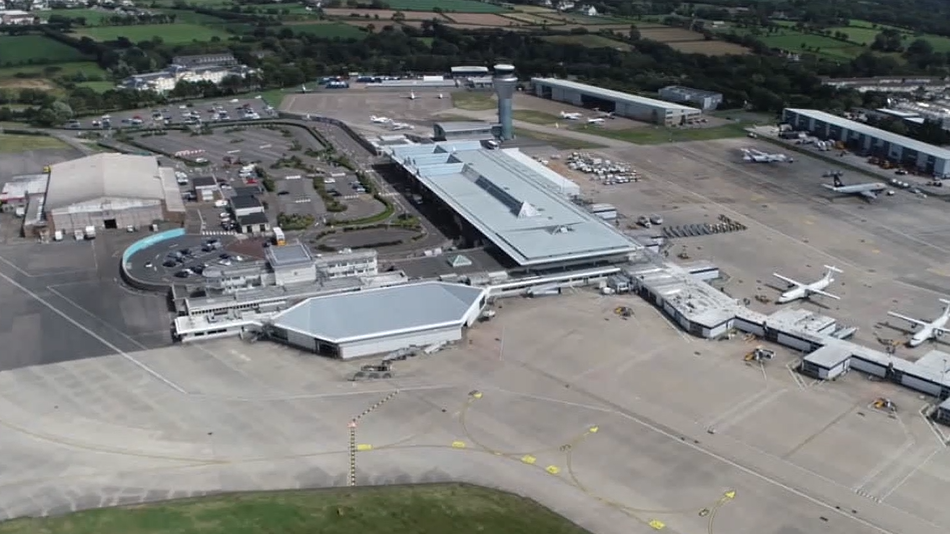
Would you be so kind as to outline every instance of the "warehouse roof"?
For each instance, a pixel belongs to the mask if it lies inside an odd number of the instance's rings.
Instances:
[[[652,106],[667,109],[675,109],[700,112],[697,108],[646,97],[639,96],[571,81],[552,78],[532,78],[532,83],[539,83],[568,89],[592,96],[620,102]]]
[[[492,124],[486,122],[472,121],[453,121],[449,122],[438,122],[434,124],[436,126],[446,133],[453,133],[475,131],[480,131],[491,130]]]
[[[165,200],[165,191],[156,157],[107,153],[103,153],[52,165],[46,197],[46,210],[51,210],[102,198],[117,198]]]
[[[237,195],[231,197],[230,201],[232,208],[236,210],[239,209],[262,208],[261,202],[255,196],[247,195]]]
[[[784,111],[821,121],[884,141],[888,143],[910,149],[937,158],[950,160],[950,150],[925,143],[861,123],[818,110],[788,108]]]
[[[214,177],[210,176],[192,177],[192,185],[197,188],[208,187],[217,187],[217,183]]]
[[[520,265],[532,265],[629,253],[641,248],[637,244],[594,215],[569,201],[551,187],[549,182],[536,168],[504,151],[482,149],[479,141],[460,141],[386,148],[393,159],[418,178],[421,183]]]
[[[277,327],[334,343],[357,341],[460,325],[471,308],[484,298],[487,290],[463,285],[438,282],[425,282],[342,294],[311,298],[292,307],[274,317],[273,324]]]
[[[488,73],[489,71],[488,67],[484,66],[451,66],[451,72],[456,73],[460,72],[465,73],[479,72],[482,73]]]
[[[239,224],[246,225],[255,225],[264,224],[268,223],[268,219],[266,213],[262,212],[255,212],[245,215],[239,216],[238,219]]]

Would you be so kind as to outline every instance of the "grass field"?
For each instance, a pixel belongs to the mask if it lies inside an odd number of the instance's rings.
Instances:
[[[107,81],[91,81],[87,82],[81,82],[76,85],[80,87],[85,87],[93,90],[99,93],[103,93],[109,90],[114,90],[117,84],[115,82]]]
[[[543,125],[555,124],[559,119],[557,116],[544,112],[532,110],[514,110],[512,114],[513,119]]]
[[[224,24],[228,21],[214,16],[185,10],[167,9],[154,9],[153,11],[170,15],[174,14],[176,17],[176,24],[181,23],[201,24],[208,25]]]
[[[81,62],[58,63],[43,65],[26,65],[0,68],[0,79],[14,77],[18,75],[33,77],[45,77],[70,76],[80,72],[84,73],[88,76],[94,76],[105,77],[109,74],[95,63],[88,61],[79,61]]]
[[[446,12],[475,13],[495,13],[506,12],[507,10],[497,5],[471,0],[387,0],[386,2],[390,9],[406,11],[432,11],[435,7],[439,7]]]
[[[579,45],[591,48],[610,48],[628,51],[632,49],[631,45],[601,35],[591,34],[584,34],[582,35],[558,35],[542,37],[543,40],[554,43]]]
[[[213,37],[218,37],[225,41],[230,35],[224,31],[200,25],[184,23],[170,24],[141,25],[116,27],[108,26],[104,27],[84,28],[75,32],[80,36],[87,36],[96,41],[110,41],[124,36],[134,43],[150,40],[158,35],[167,44],[182,44],[197,41],[209,41]]]
[[[7,154],[23,152],[31,150],[50,149],[58,149],[67,148],[66,144],[56,138],[45,136],[19,135],[4,134],[0,132],[0,154],[5,153]]]
[[[0,36],[0,67],[12,66],[36,61],[51,62],[67,62],[88,59],[80,51],[69,46],[40,35],[23,35],[21,36]]]
[[[474,111],[481,111],[495,109],[498,105],[494,98],[494,94],[490,92],[469,92],[456,92],[451,94],[453,105],[459,109]]]
[[[86,26],[94,26],[100,24],[103,19],[111,17],[115,15],[112,11],[95,9],[54,9],[48,12],[49,15],[57,15],[74,19],[79,18],[84,18]]]
[[[516,137],[521,137],[533,139],[543,142],[559,150],[575,150],[603,148],[604,146],[576,139],[527,129],[515,128],[514,131]]]
[[[659,127],[655,126],[623,130],[612,130],[591,126],[581,126],[575,129],[582,132],[605,137],[625,141],[636,144],[647,145],[662,144],[671,142],[704,141],[729,138],[742,137],[747,135],[744,129],[744,125],[736,123],[716,127],[683,129]]]
[[[764,32],[757,38],[770,47],[801,53],[805,52],[832,59],[839,60],[843,59],[847,60],[852,59],[864,52],[866,48],[857,44],[845,42],[823,36],[803,33],[790,28],[784,28],[770,34]],[[734,29],[737,33],[741,33],[741,29]]]
[[[905,47],[914,41],[919,38],[926,40],[931,44],[936,52],[950,52],[950,38],[928,34],[918,37],[911,32],[905,29],[884,25],[875,25],[867,21],[857,20],[850,20],[848,26],[842,26],[829,28],[830,32],[839,31],[847,34],[850,41],[860,44],[869,45],[873,42],[875,37],[883,30],[888,28],[896,30],[902,34],[903,39],[903,43]]]
[[[531,501],[512,495],[475,487],[455,485],[435,485],[239,494],[178,501],[160,504],[86,511],[53,518],[13,520],[0,524],[0,534],[290,534],[294,533],[333,534],[524,534],[534,532],[548,534],[582,534],[586,531]]]
[[[296,34],[305,34],[327,38],[354,39],[361,39],[367,36],[367,33],[353,25],[341,23],[316,23],[312,24],[296,24],[287,26]],[[381,27],[386,23],[382,21],[376,21],[376,26]]]

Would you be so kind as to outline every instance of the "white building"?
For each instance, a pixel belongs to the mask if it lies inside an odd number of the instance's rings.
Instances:
[[[315,266],[318,274],[325,279],[333,279],[357,276],[378,275],[377,251],[370,249],[366,250],[352,251],[348,250],[333,254],[318,255],[315,261]]]
[[[567,80],[548,78],[531,78],[535,96],[590,109],[598,108],[601,112],[613,112],[615,115],[666,126],[674,126],[686,124],[701,118],[702,111],[690,106],[634,95]]]
[[[487,302],[487,289],[439,282],[424,282],[372,290],[368,290],[308,299],[275,316],[271,322],[272,338],[298,348],[323,355],[345,359],[391,352],[412,347],[424,348],[428,346],[459,341],[465,328],[474,324]]]
[[[20,10],[5,10],[0,12],[0,25],[31,25],[36,23],[36,18],[34,14]]]
[[[696,105],[704,111],[708,111],[715,110],[722,101],[724,96],[720,93],[681,86],[667,86],[659,90],[658,93],[661,99],[673,102]]]
[[[134,75],[123,81],[122,86],[129,89],[152,91],[162,93],[173,90],[179,82],[188,82],[192,83],[207,82],[219,84],[227,77],[232,76],[244,78],[255,71],[245,66],[228,67],[224,66],[206,66],[190,68],[177,65],[171,65],[163,71]]]

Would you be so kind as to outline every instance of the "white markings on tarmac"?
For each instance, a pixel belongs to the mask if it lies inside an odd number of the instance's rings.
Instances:
[[[0,278],[6,281],[64,319],[118,354],[158,380],[180,393],[187,394],[185,390],[176,384],[100,336],[65,313],[29,289],[15,281],[4,273],[0,272]]]

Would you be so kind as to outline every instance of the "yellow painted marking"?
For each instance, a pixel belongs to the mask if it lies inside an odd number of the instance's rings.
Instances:
[[[527,464],[532,465],[536,463],[536,458],[530,455],[526,455],[521,458],[522,462]]]
[[[724,492],[724,497],[728,499],[734,499],[736,496],[736,492],[735,490],[731,490],[725,493]]]
[[[588,431],[591,433],[597,433],[599,429],[599,427],[597,426],[591,426]]]
[[[370,444],[358,444],[357,447],[357,451],[363,452],[367,451],[371,451],[374,447]]]
[[[453,441],[451,445],[454,448],[461,449],[463,449],[467,446],[464,442],[460,441]]]
[[[549,465],[546,469],[547,472],[554,475],[559,474],[560,470],[557,466],[551,465]]]
[[[476,392],[473,394],[473,398],[478,399],[482,398],[483,394],[480,392]]]
[[[655,519],[648,522],[649,526],[656,530],[661,530],[665,528],[665,524],[661,521]]]

